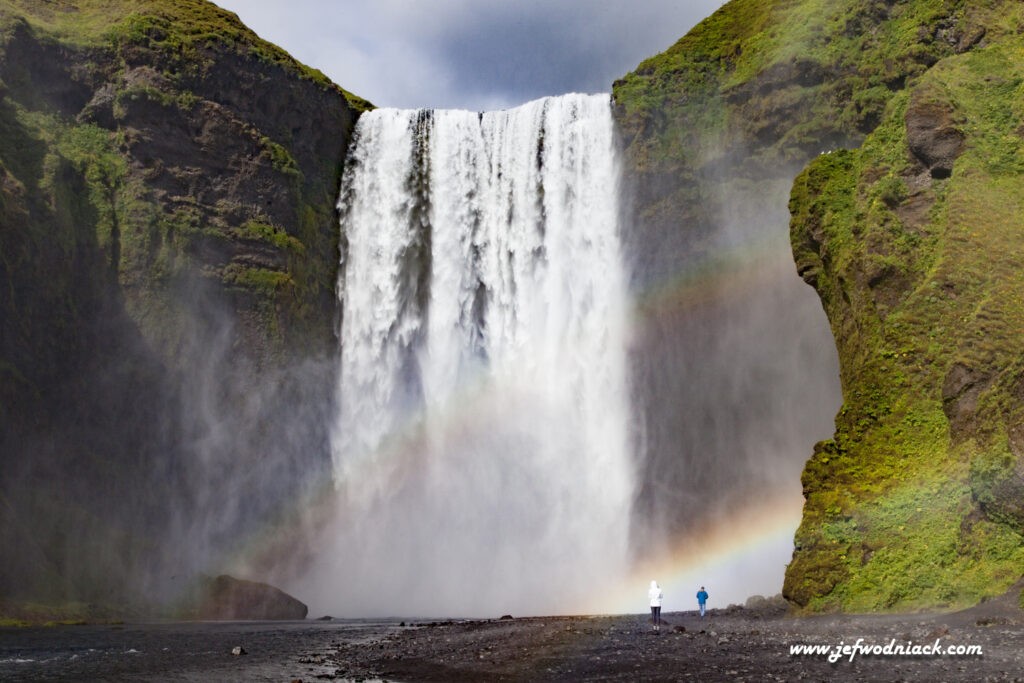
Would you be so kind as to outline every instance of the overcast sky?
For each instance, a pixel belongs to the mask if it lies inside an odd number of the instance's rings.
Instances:
[[[719,0],[214,0],[217,4],[238,14],[242,21],[262,37],[284,48],[301,62],[321,70],[337,84],[379,106],[404,107],[462,108],[479,111],[511,107],[538,97],[573,92],[609,92],[613,81],[636,67],[644,59],[664,50],[724,2]]]

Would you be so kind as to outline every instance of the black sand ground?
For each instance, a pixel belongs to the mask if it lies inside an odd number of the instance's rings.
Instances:
[[[339,674],[353,678],[372,676],[395,681],[929,681],[1024,681],[1024,613],[1008,595],[965,612],[943,615],[818,617],[797,619],[776,612],[739,609],[714,611],[702,621],[695,613],[675,613],[664,616],[668,624],[655,633],[645,618],[637,616],[520,619],[446,624],[400,632],[371,647],[341,646],[328,657]],[[941,647],[979,645],[982,655],[964,656],[847,656],[830,663],[827,656],[790,655],[791,644],[852,645],[862,638],[862,645],[933,645],[937,639]]]
[[[1024,681],[1024,614],[1011,594],[963,612],[940,615],[888,615],[793,618],[776,611],[737,608],[713,611],[703,621],[694,613],[665,614],[666,625],[655,633],[645,615],[528,618],[422,623],[379,622],[208,623],[0,629],[0,680],[7,681],[312,681],[325,680],[452,681],[860,681]],[[825,655],[790,655],[791,644],[852,645],[862,638],[862,646],[904,645],[981,646],[980,656],[847,655],[831,663]],[[242,646],[247,654],[231,655],[235,646]]]

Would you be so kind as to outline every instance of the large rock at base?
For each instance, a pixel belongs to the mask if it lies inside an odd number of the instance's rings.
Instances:
[[[221,575],[215,578],[204,581],[199,593],[199,598],[196,611],[196,617],[204,620],[299,620],[307,618],[308,607],[300,601],[277,588],[264,583],[237,579],[227,575]]]

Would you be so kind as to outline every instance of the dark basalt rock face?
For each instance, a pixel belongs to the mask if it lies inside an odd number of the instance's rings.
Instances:
[[[0,561],[0,597],[116,602],[133,597],[146,600],[199,565],[215,566],[223,541],[287,518],[329,468],[326,429],[333,373],[339,235],[335,205],[344,157],[361,102],[249,32],[234,15],[200,0],[51,5],[0,1],[0,423],[0,547],[19,549]],[[301,539],[256,561],[270,568],[283,556],[302,558]]]

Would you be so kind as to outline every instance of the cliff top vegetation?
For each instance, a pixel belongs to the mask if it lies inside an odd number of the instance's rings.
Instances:
[[[678,157],[684,150],[711,159],[743,149],[760,149],[759,156],[774,160],[792,161],[822,150],[822,143],[839,146],[858,139],[878,125],[888,100],[944,57],[968,50],[983,40],[993,41],[1017,31],[1020,9],[1007,0],[973,4],[962,0],[918,0],[910,3],[881,0],[815,0],[762,2],[758,0],[733,0],[708,17],[668,50],[641,63],[636,70],[614,83],[613,98],[623,109],[627,142],[639,131],[653,128],[668,133],[647,137],[643,160],[658,166],[692,162]],[[675,121],[688,121],[686,130],[671,131]]]
[[[339,87],[320,71],[302,64],[278,46],[259,37],[244,25],[235,14],[204,0],[54,0],[48,3],[29,0],[1,0],[0,5],[0,31],[9,32],[18,21],[28,21],[39,33],[48,35],[58,42],[83,48],[105,48],[122,45],[136,45],[165,53],[168,69],[200,70],[209,67],[211,61],[203,50],[232,50],[238,54],[275,64],[326,89],[337,89],[344,93],[350,106],[360,112],[374,107],[368,101]]]

